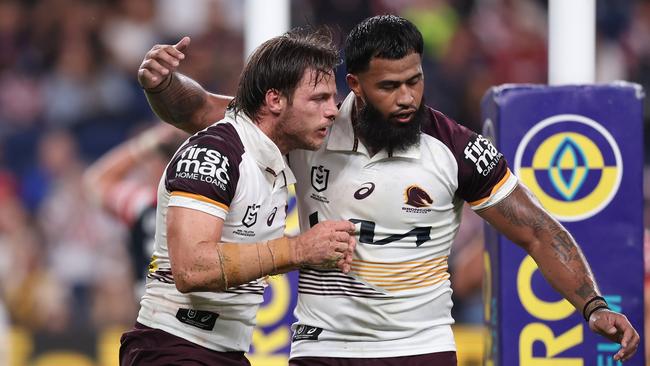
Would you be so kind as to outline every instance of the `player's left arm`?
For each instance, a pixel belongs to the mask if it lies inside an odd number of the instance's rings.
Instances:
[[[535,261],[546,280],[579,311],[583,311],[583,316],[588,316],[588,323],[591,330],[615,342],[620,343],[622,347],[613,358],[624,361],[633,356],[637,349],[640,339],[639,335],[624,315],[610,310],[602,298],[591,270],[580,248],[570,233],[543,208],[529,190],[520,183],[508,196],[492,206],[476,212],[509,239],[526,250]]]
[[[138,80],[152,109],[161,120],[191,134],[195,133],[222,119],[229,104],[233,97],[209,93],[198,83],[189,77],[178,72],[177,69],[183,61],[190,42],[190,37],[184,37],[176,44],[154,45],[146,54],[138,70]]]

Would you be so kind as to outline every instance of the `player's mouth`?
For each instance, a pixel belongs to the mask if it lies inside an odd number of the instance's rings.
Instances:
[[[326,137],[327,135],[328,127],[324,127],[317,130],[316,131],[317,135],[322,138]]]
[[[407,123],[411,121],[416,111],[412,110],[408,110],[403,112],[397,113],[395,113],[391,115],[391,119],[399,123]]]

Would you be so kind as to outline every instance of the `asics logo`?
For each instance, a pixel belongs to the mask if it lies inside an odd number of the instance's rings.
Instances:
[[[365,182],[367,183],[363,183],[361,187],[354,193],[354,198],[358,200],[361,200],[367,197],[373,192],[375,188],[375,184],[371,182]]]

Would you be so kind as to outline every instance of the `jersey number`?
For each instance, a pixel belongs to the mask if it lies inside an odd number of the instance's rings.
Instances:
[[[417,227],[403,234],[394,234],[380,240],[374,241],[375,231],[375,222],[353,218],[348,220],[356,224],[356,223],[360,223],[359,242],[374,245],[385,245],[393,242],[398,241],[410,236],[414,236],[416,240],[415,242],[417,247],[430,240],[431,240],[430,235],[431,227]],[[309,222],[311,228],[319,222],[318,212],[315,212],[309,215]]]

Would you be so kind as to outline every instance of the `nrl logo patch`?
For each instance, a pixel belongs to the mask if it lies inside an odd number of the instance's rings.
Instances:
[[[311,185],[317,192],[321,192],[327,189],[328,183],[329,174],[330,170],[325,168],[321,165],[317,167],[312,167],[311,174]]]
[[[242,223],[245,227],[249,227],[253,226],[256,222],[257,220],[257,216],[260,205],[252,204],[247,207],[246,212],[243,219],[242,218]]]

